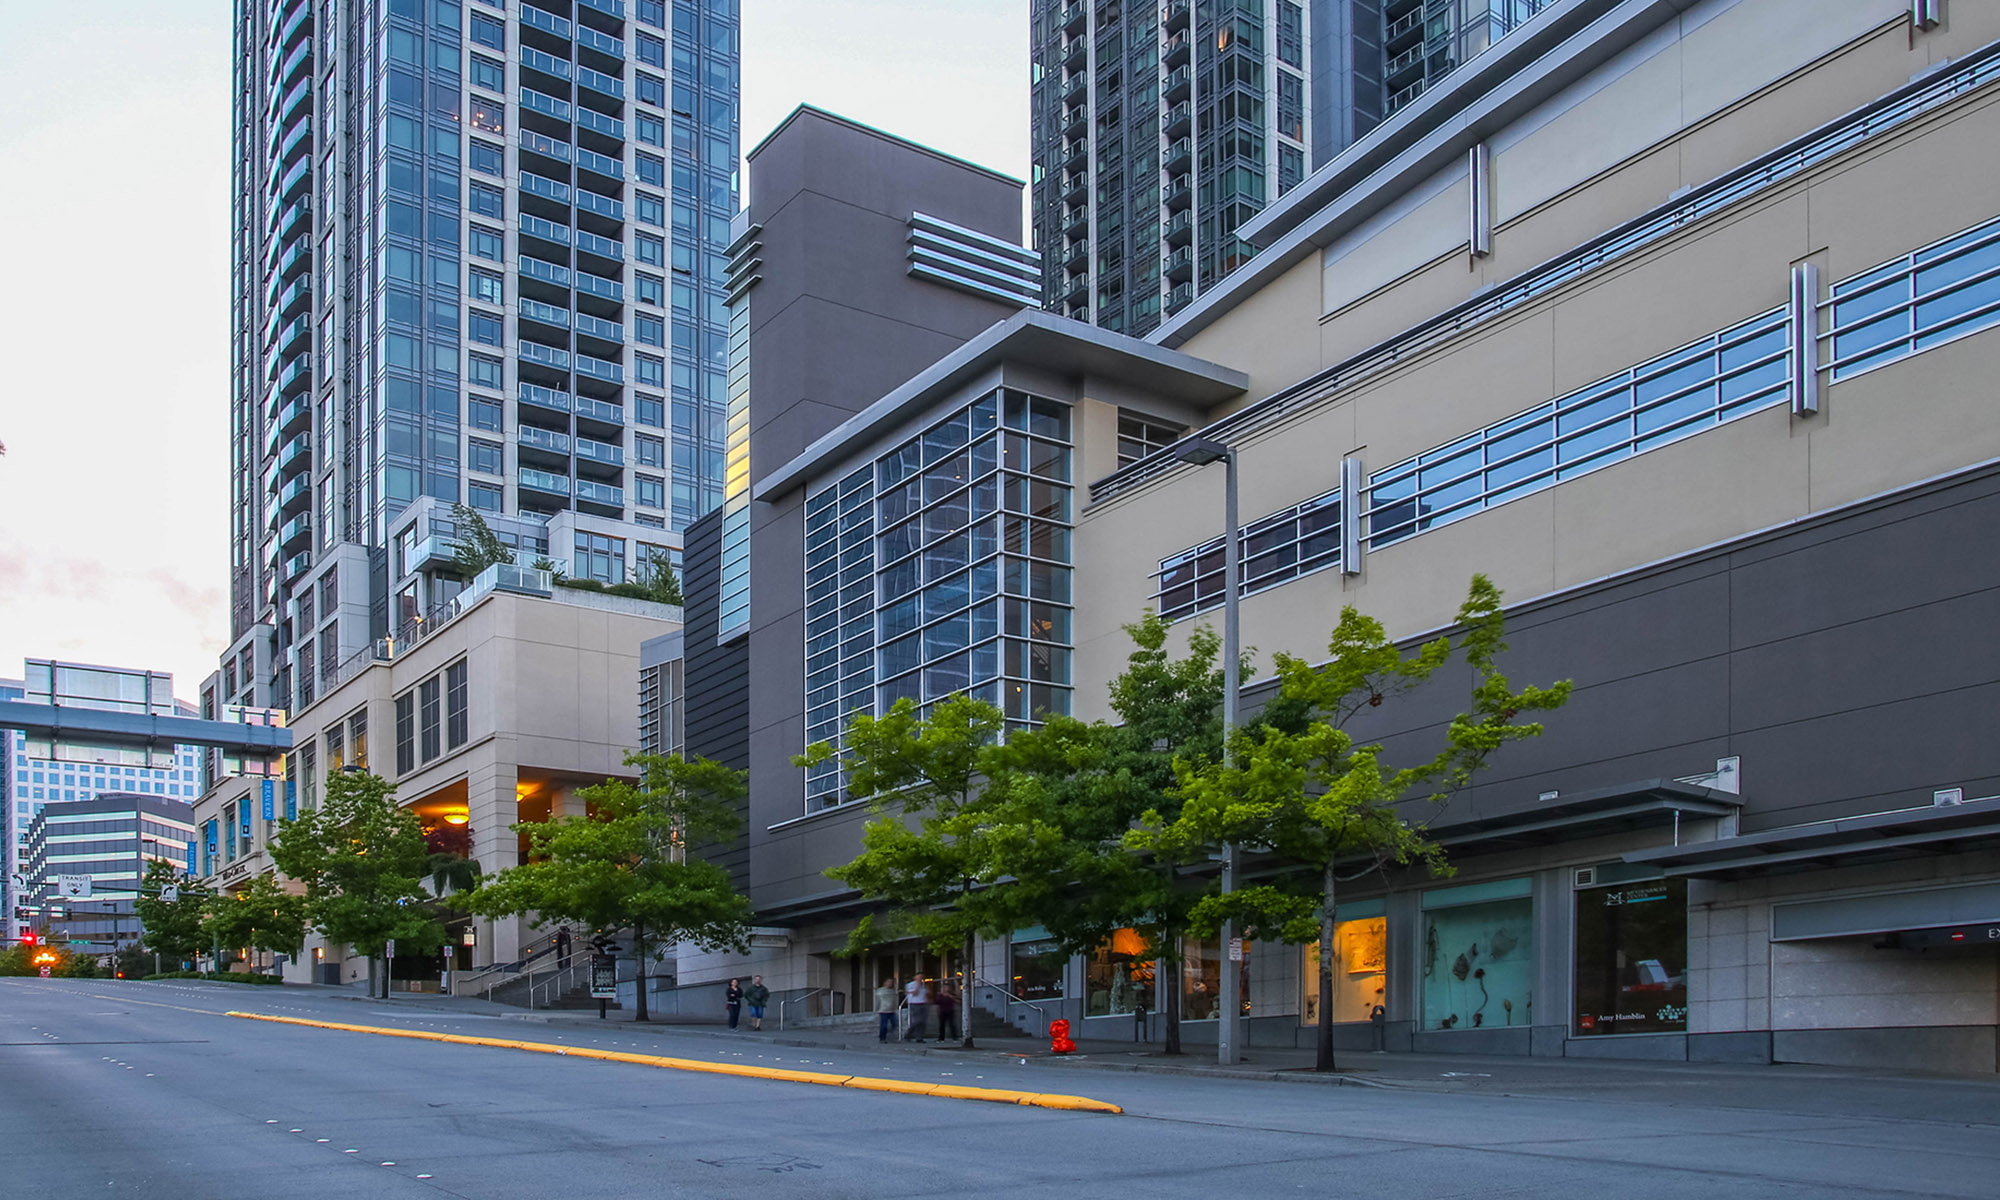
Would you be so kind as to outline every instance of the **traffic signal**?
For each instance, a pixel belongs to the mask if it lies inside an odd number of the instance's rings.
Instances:
[[[27,931],[22,934],[21,940],[23,945],[32,946],[37,944],[38,935],[32,931]]]

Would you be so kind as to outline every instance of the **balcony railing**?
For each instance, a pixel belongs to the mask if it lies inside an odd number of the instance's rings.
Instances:
[[[569,267],[524,255],[520,259],[520,274],[525,277],[567,288],[570,280]]]
[[[575,496],[578,501],[623,508],[623,488],[580,479],[575,481]]]
[[[615,261],[623,261],[623,248],[621,243],[583,230],[577,230],[574,243],[578,250],[594,254],[600,257]],[[526,219],[524,215],[524,230]]]
[[[567,205],[570,199],[570,189],[568,184],[523,170],[520,177],[520,187],[523,192],[548,199],[557,203]]]
[[[561,455],[568,455],[570,446],[570,440],[567,434],[545,430],[532,426],[519,426],[517,442],[522,446]]]
[[[579,168],[590,170],[605,177],[622,180],[623,176],[622,162],[580,147],[577,152],[576,164]]]
[[[523,149],[568,163],[573,160],[573,151],[569,143],[529,129],[521,129],[520,134],[520,144]]]
[[[606,382],[615,383],[624,383],[624,374],[622,365],[579,353],[574,356],[576,373]]]
[[[614,77],[587,67],[579,65],[575,69],[575,77],[577,84],[604,95],[622,100],[624,96],[622,81]]]
[[[621,142],[624,141],[623,122],[586,107],[579,107],[576,112],[576,124],[580,130],[587,130]]]
[[[529,468],[523,468],[517,473],[521,487],[556,495],[568,496],[570,492],[570,479],[566,476],[558,475]]]
[[[575,288],[580,293],[585,293],[615,302],[622,303],[622,283],[581,271],[575,273]]]
[[[519,217],[520,223],[519,230],[521,235],[535,237],[547,241],[567,246],[571,243],[571,229],[566,225],[560,224],[523,212]]]
[[[570,119],[570,105],[565,101],[528,88],[522,88],[519,97],[520,106],[525,110],[542,114],[565,122]]]
[[[581,417],[598,421],[602,423],[621,426],[625,423],[623,406],[602,402],[586,396],[579,395],[574,398],[574,411]]]
[[[572,68],[569,62],[527,45],[520,47],[520,61],[523,66],[568,81],[572,76]]]
[[[588,212],[617,221],[623,221],[623,207],[621,202],[578,187],[573,195],[576,208],[580,211]]]
[[[524,3],[521,7],[521,23],[525,26],[541,30],[567,40],[571,35],[571,25],[568,20]]]
[[[601,319],[586,313],[580,312],[575,314],[574,327],[579,334],[585,334],[614,343],[623,344],[624,340],[623,326],[618,322]]]
[[[570,323],[570,313],[566,309],[522,296],[518,303],[519,314],[522,318],[568,329]]]
[[[624,462],[623,452],[621,447],[579,437],[574,440],[574,452],[578,458],[610,466],[622,466]]]
[[[523,382],[518,385],[518,396],[521,402],[553,411],[568,413],[572,407],[572,397],[568,392],[531,383]]]
[[[625,57],[624,44],[620,39],[601,32],[587,26],[578,26],[575,31],[578,45],[621,60]]]

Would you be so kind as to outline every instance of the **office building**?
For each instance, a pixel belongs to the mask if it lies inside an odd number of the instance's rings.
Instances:
[[[642,569],[647,544],[677,555],[684,525],[719,502],[725,391],[724,249],[736,200],[739,41],[735,0],[354,0],[238,0],[235,27],[231,435],[231,646],[203,699],[208,708],[305,708],[346,661],[449,602],[462,582],[431,560],[390,552],[453,537],[451,506],[462,503],[573,574],[613,578]]]
[[[40,808],[27,826],[24,873],[30,884],[25,903],[34,914],[30,923],[48,942],[68,942],[86,955],[108,955],[139,940],[142,930],[133,905],[148,864],[158,860],[180,868],[188,861],[195,836],[189,801],[109,789],[88,799],[54,802]],[[60,877],[88,877],[92,894],[83,898],[66,897],[58,891]]]
[[[19,730],[0,729],[0,836],[4,836],[5,874],[0,880],[0,914],[4,914],[6,937],[16,937],[24,924],[14,911],[28,903],[33,892],[16,889],[16,876],[28,877],[30,827],[36,814],[50,804],[89,801],[106,792],[191,802],[200,792],[198,750],[185,746],[156,750],[30,737]],[[0,681],[0,699],[138,715],[191,716],[194,707],[173,698],[170,673],[32,659],[24,663],[24,679]]]
[[[1064,315],[1142,337],[1244,262],[1257,248],[1238,233],[1243,225],[1315,169],[1544,7],[1548,0],[1036,0],[1030,5],[1033,241],[1047,263],[1043,306]]]
[[[1242,644],[1318,661],[1341,607],[1355,605],[1412,643],[1447,627],[1475,571],[1506,592],[1512,680],[1576,684],[1543,737],[1510,747],[1428,824],[1457,871],[1448,881],[1413,870],[1344,886],[1332,1022],[1340,1045],[1367,1047],[1378,1003],[1389,1050],[1995,1070],[2000,1042],[2000,758],[1992,739],[2000,567],[1984,549],[2000,516],[2000,428],[1990,418],[1991,380],[2000,366],[2000,182],[1989,148],[2000,133],[2000,10],[1900,0],[1559,0],[1330,159],[1239,231],[1259,252],[1141,342],[1039,313],[1012,317],[971,339],[780,465],[757,464],[752,492],[796,531],[754,547],[755,579],[855,567],[851,679],[838,710],[880,712],[912,669],[919,697],[984,687],[997,660],[1003,711],[1030,721],[1041,706],[1101,718],[1130,645],[1120,627],[1150,606],[1188,624],[1220,620],[1224,471],[1187,462],[1172,444],[1190,429],[1239,457]],[[823,955],[868,905],[815,873],[852,852],[854,815],[838,790],[777,764],[819,735],[795,717],[756,746],[750,875],[766,884],[759,919],[792,929],[751,961],[802,986],[857,987],[848,965]],[[1125,1037],[1166,986],[1182,993],[1189,1043],[1215,1039],[1219,945],[1192,944],[1176,974],[1127,934],[1073,959],[1027,928],[983,946],[978,969],[1092,1033]],[[1312,947],[1247,945],[1248,1044],[1308,1045],[1318,1019]],[[1393,758],[1419,751],[1457,701],[1445,694],[1356,721]],[[960,482],[958,466],[1021,476],[988,519],[974,486],[935,544],[900,532]],[[939,633],[904,647],[906,593]],[[976,551],[998,555],[988,575],[958,574]],[[909,947],[878,967],[931,970]],[[802,616],[824,620],[832,601],[809,590]],[[772,623],[780,646],[798,644],[795,622]]]

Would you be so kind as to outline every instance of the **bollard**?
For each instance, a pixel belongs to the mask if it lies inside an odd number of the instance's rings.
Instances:
[[[1075,1052],[1076,1045],[1069,1035],[1070,1023],[1065,1019],[1056,1019],[1049,1024],[1049,1031],[1052,1041],[1051,1049],[1054,1054],[1061,1055]]]
[[[1370,1014],[1372,1045],[1373,1052],[1381,1053],[1386,1051],[1386,1015],[1384,1005],[1374,1005]]]

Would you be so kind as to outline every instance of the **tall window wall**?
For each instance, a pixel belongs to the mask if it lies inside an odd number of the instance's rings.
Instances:
[[[1070,711],[1072,459],[1070,407],[1054,400],[1004,388],[979,398],[863,467],[809,495],[806,509],[807,741],[838,742],[847,719],[856,712],[883,713],[905,698],[923,708],[960,692],[991,702],[1015,725]],[[841,803],[844,781],[837,761],[808,772],[808,809]]]

